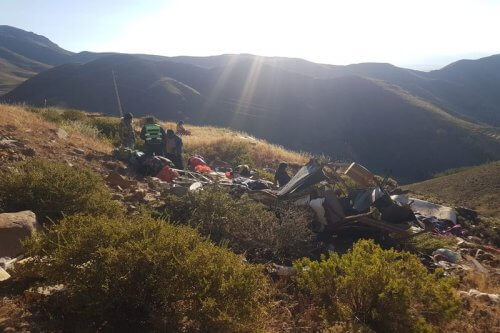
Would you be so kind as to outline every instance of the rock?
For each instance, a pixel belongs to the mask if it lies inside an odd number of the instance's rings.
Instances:
[[[46,297],[65,290],[65,288],[63,284],[59,284],[51,286],[33,287],[25,291],[24,292],[24,297],[26,302],[33,302],[38,301]]]
[[[474,289],[470,289],[468,293],[466,294],[470,297],[472,297],[485,302],[489,302],[493,303],[498,304],[500,303],[500,295],[496,294],[494,294],[484,293]],[[462,295],[462,291],[460,294]]]
[[[184,196],[188,194],[189,190],[190,189],[185,187],[179,186],[172,186],[168,191],[168,193],[178,196]]]
[[[126,198],[129,201],[141,201],[145,198],[146,194],[146,191],[145,191],[141,189],[137,190]]]
[[[64,129],[60,128],[59,127],[56,131],[55,129],[55,133],[59,139],[67,139],[68,135],[68,134]]]
[[[0,149],[7,149],[16,147],[16,145],[17,141],[15,140],[6,139],[2,139],[1,141],[0,139]]]
[[[84,150],[80,148],[74,148],[73,150],[76,154],[83,155],[85,154],[85,150]]]
[[[40,229],[40,227],[36,220],[36,215],[30,211],[21,211],[23,212],[11,213],[6,213],[0,214],[0,257],[15,257],[23,251],[22,247],[21,240],[32,235],[34,233]]]
[[[34,157],[36,155],[36,151],[32,148],[26,148],[22,150],[21,153],[25,155],[25,156]]]
[[[106,181],[109,185],[114,186],[118,186],[122,188],[123,189],[129,188],[135,186],[137,186],[137,182],[135,181],[128,180],[126,179],[118,173],[114,171],[110,173],[106,179]]]
[[[115,200],[123,201],[124,199],[124,195],[123,195],[119,193],[116,193],[112,195],[112,199]]]

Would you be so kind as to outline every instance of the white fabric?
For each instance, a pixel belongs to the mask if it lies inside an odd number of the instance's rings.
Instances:
[[[313,209],[317,216],[323,228],[328,224],[327,220],[325,216],[325,210],[323,206],[323,204],[325,200],[325,198],[319,198],[312,200],[309,202],[309,206]]]

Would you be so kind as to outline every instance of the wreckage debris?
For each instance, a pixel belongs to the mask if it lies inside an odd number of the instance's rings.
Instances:
[[[442,234],[462,235],[461,227],[456,223],[457,216],[454,209],[401,195],[391,195],[384,186],[385,181],[379,184],[374,174],[358,163],[330,163],[322,166],[313,158],[305,165],[301,167],[285,186],[276,189],[273,183],[260,179],[257,174],[246,165],[237,166],[233,171],[227,163],[218,160],[216,164],[224,167],[209,166],[206,160],[201,155],[193,155],[188,160],[188,170],[175,169],[172,162],[162,157],[145,155],[141,152],[123,148],[114,152],[116,157],[126,162],[147,178],[149,187],[163,193],[171,193],[177,195],[184,195],[190,192],[201,191],[205,185],[216,184],[225,187],[233,194],[239,196],[246,194],[252,199],[271,207],[284,203],[290,203],[315,211],[316,220],[313,224],[315,232],[339,233],[348,230],[365,230],[384,234],[396,241],[402,241],[425,232],[432,232]],[[107,182],[123,188],[134,186],[118,174],[110,175]]]

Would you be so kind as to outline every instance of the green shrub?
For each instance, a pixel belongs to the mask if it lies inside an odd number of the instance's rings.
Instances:
[[[246,253],[247,257],[254,261],[265,261],[269,260],[284,261],[301,257],[309,252],[313,235],[308,226],[312,218],[307,212],[290,207],[283,208],[276,212],[268,210],[265,206],[250,199],[235,199],[217,186],[207,187],[196,193],[191,193],[181,198],[174,196],[168,196],[163,211],[172,221],[189,225],[198,229],[200,233],[218,243],[225,242],[237,253]]]
[[[133,221],[122,218],[90,217],[77,215],[65,218],[50,228],[47,233],[38,234],[25,243],[28,255],[35,259],[23,268],[24,272],[40,274],[50,285],[63,283],[67,291],[50,300],[47,310],[52,317],[64,320],[70,332],[79,327],[92,327],[111,331],[184,331],[256,331],[261,328],[268,303],[269,284],[260,266],[245,263],[242,258],[223,248],[217,247],[203,238],[192,228],[172,225],[140,215]]]
[[[453,278],[443,278],[440,271],[430,275],[416,256],[409,253],[383,249],[372,241],[360,240],[347,254],[340,256],[333,254],[328,259],[324,257],[319,262],[306,259],[299,260],[294,265],[297,272],[297,284],[311,295],[313,299],[322,306],[325,319],[330,322],[340,321],[360,321],[381,332],[425,332],[432,331],[436,325],[453,318],[458,312],[460,304],[453,286],[458,282]]]
[[[45,108],[40,110],[42,111],[38,114],[41,114],[42,118],[46,120],[47,121],[55,123],[60,123],[64,120],[63,119],[59,110],[51,108]]]
[[[430,233],[425,233],[414,237],[405,242],[402,246],[410,252],[421,253],[429,255],[436,250],[440,248],[453,248],[457,244],[455,237],[445,236],[441,235],[437,235]]]
[[[111,200],[111,196],[102,179],[99,175],[86,168],[73,168],[63,163],[37,159],[15,164],[12,168],[0,171],[0,211],[5,212],[28,210],[32,210],[42,221],[57,220],[66,215],[77,213],[100,214],[118,214],[120,210],[119,206],[115,201]]]
[[[104,118],[91,118],[89,121],[92,126],[96,128],[102,136],[112,141],[119,139],[119,126],[120,122],[118,119]]]
[[[67,121],[77,121],[81,122],[85,121],[87,117],[85,113],[81,111],[75,110],[73,110],[69,109],[71,110],[66,110],[62,112],[61,116],[62,120]]]

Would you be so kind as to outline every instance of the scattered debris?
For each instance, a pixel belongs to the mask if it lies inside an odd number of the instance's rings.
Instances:
[[[475,289],[470,289],[468,292],[464,291],[460,291],[459,294],[463,297],[469,297],[477,299],[486,302],[494,303],[495,304],[499,304],[500,302],[500,295],[498,294],[492,294],[481,292]]]
[[[461,258],[460,254],[448,249],[441,248],[436,250],[433,253],[434,258],[435,262],[444,260],[453,263],[457,263]]]
[[[11,277],[9,273],[5,270],[3,269],[5,268],[0,267],[0,281],[4,281],[9,279]]]

